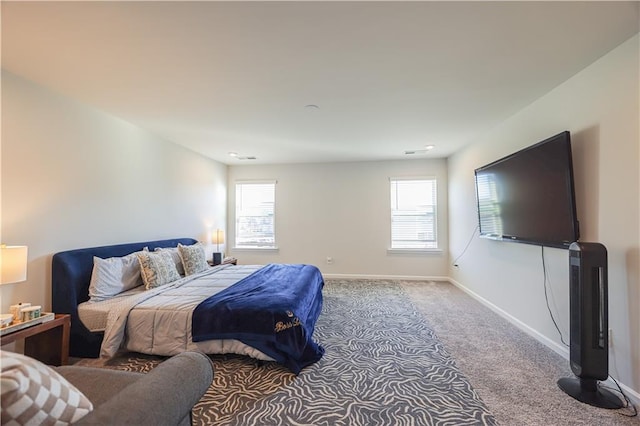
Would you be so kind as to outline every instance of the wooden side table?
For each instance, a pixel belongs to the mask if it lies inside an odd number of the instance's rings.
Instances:
[[[58,366],[68,364],[69,350],[70,322],[70,315],[66,314],[56,314],[53,320],[22,329],[5,335],[0,340],[1,345],[8,344],[20,339],[25,339],[25,344],[24,351],[26,355],[36,359],[46,364]]]
[[[232,257],[227,257],[223,259],[219,265],[231,264],[232,265],[237,265],[237,259]],[[211,266],[215,266],[212,260],[207,260],[208,264]]]

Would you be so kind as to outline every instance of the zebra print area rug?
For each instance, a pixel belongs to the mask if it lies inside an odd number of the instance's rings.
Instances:
[[[471,386],[397,282],[358,280],[330,280],[325,284],[323,312],[316,326],[315,337],[326,349],[325,356],[317,363],[306,368],[297,376],[276,364],[238,356],[212,356],[215,367],[214,383],[193,410],[195,425],[342,425],[346,426],[395,425],[491,425],[498,424]],[[146,372],[160,363],[162,358],[138,355],[114,359],[108,367],[127,370]]]

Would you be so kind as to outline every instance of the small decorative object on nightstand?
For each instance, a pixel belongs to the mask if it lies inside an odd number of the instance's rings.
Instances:
[[[222,260],[222,264],[228,264],[237,265],[237,259],[234,257],[226,257]]]

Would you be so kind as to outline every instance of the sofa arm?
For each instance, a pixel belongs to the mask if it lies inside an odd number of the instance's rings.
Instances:
[[[98,407],[79,421],[77,425],[177,425],[190,418],[192,408],[204,394],[211,384],[213,379],[213,366],[211,361],[206,355],[196,352],[183,352],[165,361]]]

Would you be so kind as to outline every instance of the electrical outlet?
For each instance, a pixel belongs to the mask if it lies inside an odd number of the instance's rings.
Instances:
[[[612,330],[610,327],[608,330],[608,345],[609,347],[613,347],[613,339]]]
[[[329,256],[327,256],[326,259],[326,263],[329,264],[333,264],[333,258]]]

